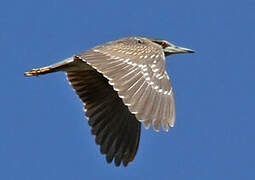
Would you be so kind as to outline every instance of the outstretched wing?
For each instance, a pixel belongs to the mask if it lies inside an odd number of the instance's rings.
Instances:
[[[85,71],[68,71],[67,74],[68,79],[78,95],[84,104],[85,111],[89,121],[89,124],[92,128],[92,134],[96,136],[96,143],[100,145],[100,149],[101,153],[106,155],[106,159],[109,164],[114,158],[116,166],[119,166],[122,162],[124,166],[134,159],[138,148],[140,136],[140,129],[141,123],[136,119],[135,115],[130,112],[116,92],[108,82],[108,80],[95,70],[87,70]]]
[[[149,128],[152,123],[157,132],[160,128],[160,123],[164,129],[167,130],[169,126],[174,126],[175,118],[175,106],[173,93],[169,78],[165,69],[165,57],[161,47],[146,40],[142,41],[136,38],[127,38],[119,41],[111,42],[80,54],[75,57],[78,58],[90,65],[110,81],[109,82],[118,93],[119,96],[130,111],[135,115],[137,119],[145,124],[145,127]]]

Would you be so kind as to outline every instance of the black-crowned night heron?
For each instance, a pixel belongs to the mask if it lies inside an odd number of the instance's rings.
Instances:
[[[161,125],[163,129],[167,131],[169,127],[173,127],[175,122],[175,105],[173,92],[168,75],[165,69],[165,56],[178,53],[191,53],[195,51],[186,48],[178,47],[164,40],[141,37],[128,37],[101,45],[65,60],[59,63],[42,68],[34,69],[30,72],[25,73],[26,76],[35,76],[60,71],[66,71],[68,79],[83,103],[86,114],[90,127],[91,125],[92,134],[96,136],[96,143],[100,145],[101,153],[106,155],[107,162],[110,163],[114,159],[116,167],[122,163],[125,166],[134,159],[137,151],[140,137],[140,133],[141,121],[148,129],[152,124],[156,131],[159,131]]]

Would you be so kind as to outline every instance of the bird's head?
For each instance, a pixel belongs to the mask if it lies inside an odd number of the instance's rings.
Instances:
[[[190,49],[177,46],[165,40],[160,40],[158,39],[146,38],[152,42],[157,44],[161,46],[164,52],[165,56],[172,55],[170,54],[185,53],[192,53],[196,52]]]

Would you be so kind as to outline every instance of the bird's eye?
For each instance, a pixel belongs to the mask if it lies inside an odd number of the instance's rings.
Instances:
[[[167,43],[166,42],[162,42],[161,44],[162,48],[163,48],[167,47]]]
[[[137,43],[142,44],[144,42],[142,40],[138,39],[137,38]]]

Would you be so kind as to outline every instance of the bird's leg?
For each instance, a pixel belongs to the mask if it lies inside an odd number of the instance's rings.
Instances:
[[[93,68],[85,62],[79,58],[75,57],[72,57],[65,60],[55,64],[41,68],[35,69],[33,69],[29,72],[25,72],[24,75],[27,76],[36,76],[51,73],[60,71],[64,71],[66,72],[71,71],[75,71],[94,70],[94,68]]]
[[[73,68],[75,65],[76,64],[73,57],[72,57],[70,58],[69,58],[56,64],[55,64],[41,68],[35,69],[33,69],[29,72],[25,72],[24,75],[27,76],[36,76],[50,73],[54,72],[63,71],[67,71],[73,69]]]
[[[27,76],[36,76],[44,74],[50,73],[51,67],[52,66],[48,66],[46,67],[35,69],[33,69],[29,72],[25,72],[24,75]]]

